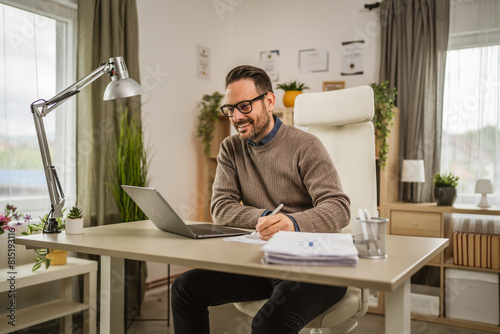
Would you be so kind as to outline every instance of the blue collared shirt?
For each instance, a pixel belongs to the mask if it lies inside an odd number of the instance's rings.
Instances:
[[[271,132],[258,142],[256,144],[254,141],[250,140],[248,141],[249,145],[253,146],[255,147],[264,145],[268,143],[274,138],[280,127],[282,123],[280,119],[275,115],[273,115],[273,117],[275,124]]]
[[[274,120],[275,124],[271,132],[263,138],[263,139],[256,143],[255,142],[250,140],[248,141],[249,145],[256,147],[265,145],[266,144],[272,141],[279,129],[282,123],[280,119],[275,115],[273,115]],[[287,215],[292,221],[294,225],[296,231],[300,231],[299,227],[297,223],[293,217],[289,215]],[[271,210],[267,210],[263,213],[262,217],[269,215],[272,211]]]

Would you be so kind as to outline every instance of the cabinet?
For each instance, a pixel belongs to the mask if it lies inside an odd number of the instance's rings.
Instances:
[[[60,281],[60,294],[59,299],[20,309],[16,307],[0,315],[0,333],[8,333],[14,330],[18,330],[58,318],[65,318],[60,332],[73,333],[71,322],[73,313],[84,311],[84,333],[96,333],[97,268],[97,262],[88,260],[69,257],[66,265],[53,266],[33,272],[32,269],[33,263],[16,266],[12,269],[6,268],[0,269],[0,292],[7,295],[7,305],[15,305],[16,301],[15,295],[20,296],[23,292],[22,288],[58,280]],[[83,295],[83,303],[73,301],[73,277],[83,275],[84,288]],[[8,323],[10,314],[15,318],[15,328]],[[2,307],[2,312],[6,311]]]
[[[482,209],[472,205],[438,206],[434,203],[408,203],[394,202],[386,204],[389,220],[389,226],[388,230],[390,234],[419,236],[449,238],[450,240],[453,232],[452,214],[457,213],[479,215],[500,215],[500,207],[494,207],[486,209]],[[496,275],[500,274],[500,270],[453,265],[453,245],[449,245],[440,255],[430,261],[427,267],[430,271],[436,272],[438,277],[437,281],[439,304],[437,310],[437,315],[422,314],[412,312],[412,318],[433,322],[496,333],[500,333],[500,326],[477,322],[463,320],[447,317],[445,301],[454,297],[453,287],[447,287],[445,281],[445,273],[447,269],[454,269],[469,270],[473,272],[492,273]]]

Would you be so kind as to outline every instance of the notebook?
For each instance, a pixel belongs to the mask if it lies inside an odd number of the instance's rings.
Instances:
[[[229,227],[212,224],[186,224],[171,207],[157,190],[153,188],[137,187],[133,186],[121,185],[124,190],[149,218],[158,229],[192,238],[200,239],[207,238],[234,236],[248,234],[249,232]]]

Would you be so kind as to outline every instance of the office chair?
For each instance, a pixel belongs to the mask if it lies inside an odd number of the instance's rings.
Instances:
[[[374,128],[371,120],[374,114],[374,101],[372,88],[367,85],[352,88],[333,91],[302,94],[298,96],[295,102],[294,115],[295,126],[308,127],[308,132],[313,133],[322,141],[333,160],[340,177],[344,191],[351,199],[351,223],[341,232],[354,233],[352,220],[357,216],[358,208],[368,209],[372,217],[377,215],[375,148]],[[337,303],[318,316],[304,327],[313,329],[309,333],[322,333],[321,328],[333,327],[346,321],[351,323],[345,333],[351,332],[357,325],[357,320],[366,313],[368,307],[369,289],[349,286],[346,295]],[[235,303],[236,308],[253,318],[267,300]]]

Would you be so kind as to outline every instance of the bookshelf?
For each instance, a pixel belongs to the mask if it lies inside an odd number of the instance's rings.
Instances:
[[[484,209],[471,205],[437,206],[436,203],[413,203],[393,202],[386,205],[386,209],[389,215],[389,226],[388,230],[390,234],[446,238],[450,238],[450,245],[437,257],[431,260],[428,266],[438,273],[439,301],[438,316],[421,313],[412,313],[412,318],[432,322],[496,333],[500,333],[500,326],[496,325],[454,318],[447,316],[447,309],[445,301],[454,298],[452,287],[446,286],[446,269],[458,269],[471,272],[488,273],[499,276],[500,269],[483,268],[475,266],[454,264],[454,255],[453,230],[452,214],[490,215],[495,216],[500,215],[500,207],[493,207]],[[500,297],[496,296],[497,303]]]

